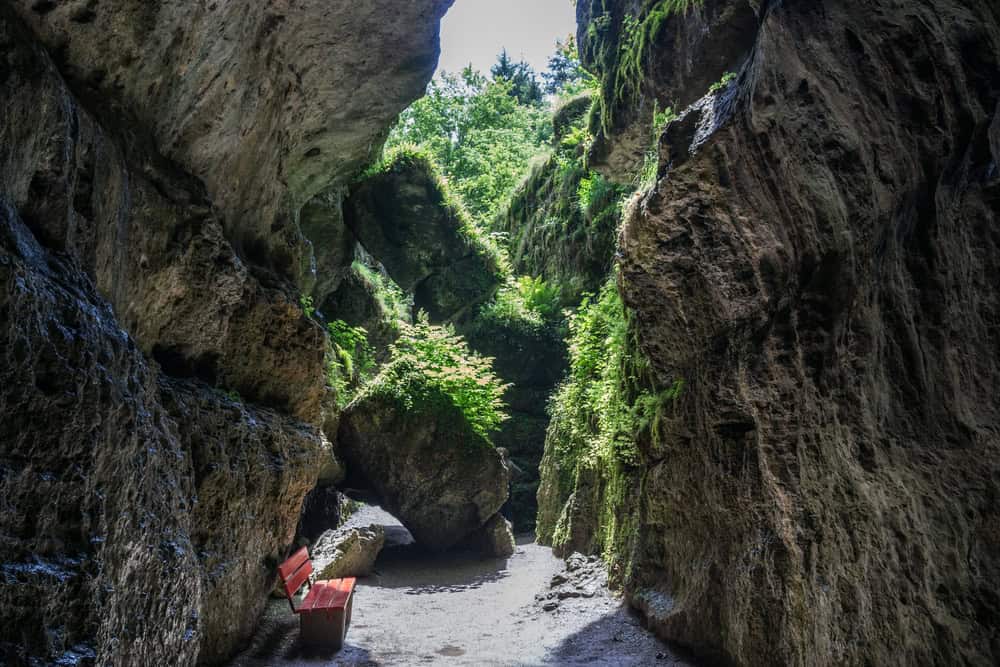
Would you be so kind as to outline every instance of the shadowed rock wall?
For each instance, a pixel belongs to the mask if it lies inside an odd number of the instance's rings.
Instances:
[[[453,0],[421,0],[417,2],[324,0],[201,3],[129,0],[112,3],[18,0],[9,2],[53,55],[62,73],[83,98],[112,109],[154,138],[159,151],[202,181],[225,222],[227,233],[253,260],[292,277],[310,263],[310,251],[298,228],[298,210],[315,194],[338,187],[378,155],[385,134],[398,113],[422,93],[437,64],[439,21]]]
[[[754,9],[758,19],[735,44],[749,44],[737,64],[738,80],[693,105],[660,140],[660,179],[632,207],[621,236],[621,293],[633,313],[639,345],[664,386],[683,378],[685,390],[643,448],[636,535],[629,545],[629,594],[662,635],[740,664],[994,664],[1000,657],[1000,512],[1000,328],[998,211],[1000,207],[1000,17],[995,3],[983,2],[707,2],[670,18],[645,63],[643,91],[658,94],[660,108],[707,93],[702,80],[718,80],[733,53],[700,49],[733,26],[718,22]],[[665,52],[713,70],[702,77],[661,66]]]
[[[437,22],[449,2],[407,3],[405,10],[323,3],[255,4],[13,2],[0,5],[0,392],[0,662],[11,665],[90,662],[103,665],[220,663],[240,647],[252,631],[294,534],[302,503],[332,453],[319,425],[336,422],[325,378],[326,335],[301,309],[294,259],[308,247],[295,222],[299,205],[365,163],[393,116],[422,91],[437,59]],[[389,43],[379,26],[401,34],[382,60],[371,44]]]

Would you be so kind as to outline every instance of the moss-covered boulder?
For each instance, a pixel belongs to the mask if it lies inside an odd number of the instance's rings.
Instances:
[[[344,221],[366,250],[383,265],[392,279],[406,292],[414,295],[415,306],[428,312],[433,321],[445,321],[459,318],[493,295],[503,280],[499,258],[490,243],[478,233],[465,212],[449,198],[444,184],[435,168],[427,158],[414,152],[400,151],[372,169],[353,187],[344,207]]]
[[[399,362],[392,362],[380,375],[343,413],[339,433],[340,450],[348,465],[350,486],[371,489],[378,496],[381,506],[398,518],[420,544],[434,550],[444,550],[456,545],[491,519],[507,499],[509,470],[500,453],[486,437],[476,432],[452,397],[425,376]]]

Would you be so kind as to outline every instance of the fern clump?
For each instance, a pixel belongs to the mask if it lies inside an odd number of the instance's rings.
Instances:
[[[487,439],[508,417],[502,395],[508,387],[493,373],[492,358],[481,356],[471,350],[462,336],[458,335],[451,326],[437,326],[429,323],[426,314],[420,313],[414,324],[401,324],[400,337],[390,348],[390,362],[365,390],[365,397],[388,398],[398,403],[406,410],[421,413],[438,413],[454,407],[459,409],[474,432]]]

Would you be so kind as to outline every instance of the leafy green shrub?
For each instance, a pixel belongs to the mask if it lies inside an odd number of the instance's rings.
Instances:
[[[415,324],[402,324],[400,338],[390,347],[391,361],[365,390],[372,395],[387,397],[400,402],[407,410],[434,411],[442,397],[461,410],[474,432],[486,438],[507,418],[506,407],[501,397],[507,388],[493,372],[491,358],[481,356],[470,350],[464,338],[456,334],[451,326],[444,327],[431,325],[424,313],[420,313]]]
[[[679,380],[665,390],[657,391],[648,372],[648,364],[631,338],[627,314],[613,279],[608,281],[596,296],[587,296],[569,320],[569,341],[570,371],[568,379],[558,390],[550,404],[554,427],[559,432],[558,445],[566,459],[574,461],[612,459],[628,464],[634,463],[638,455],[635,442],[643,429],[655,429],[663,407],[680,397],[684,381]]]
[[[313,299],[311,296],[301,295],[300,298],[300,305],[304,313],[307,318],[311,318],[315,312],[315,308],[314,306]]]
[[[561,289],[559,285],[545,281],[541,277],[521,276],[516,279],[516,289],[527,310],[536,313],[545,320],[553,319],[559,315],[561,307]]]
[[[550,401],[549,408],[552,418],[546,438],[546,456],[555,456],[554,481],[561,502],[565,502],[580,478],[599,478],[597,542],[612,573],[619,577],[628,570],[630,547],[636,529],[634,505],[637,477],[635,472],[640,459],[639,440],[651,436],[656,442],[667,409],[681,394],[684,382],[679,380],[666,390],[658,391],[646,360],[641,354],[631,332],[628,315],[612,277],[596,295],[586,297],[569,321],[570,373]],[[561,549],[569,541],[567,526],[549,511],[548,515],[539,514],[539,539]]]
[[[500,289],[494,299],[481,308],[480,317],[484,322],[529,333],[536,332],[554,323],[561,316],[562,290],[558,284],[548,282],[540,277],[521,276],[516,279],[512,279]]]

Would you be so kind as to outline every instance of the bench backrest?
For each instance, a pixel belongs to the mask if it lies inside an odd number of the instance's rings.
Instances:
[[[279,575],[290,603],[297,592],[309,578],[313,571],[307,548],[303,546],[279,566]]]

